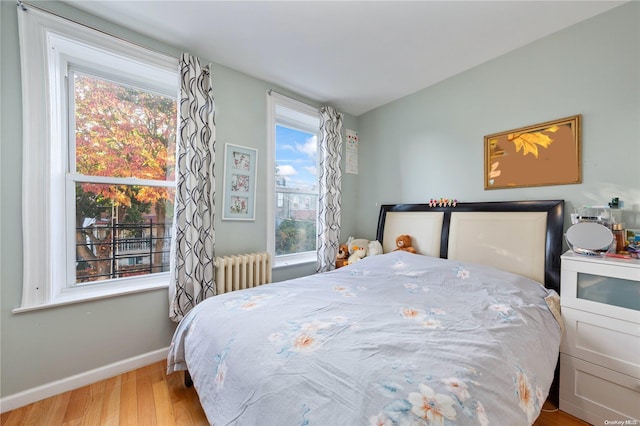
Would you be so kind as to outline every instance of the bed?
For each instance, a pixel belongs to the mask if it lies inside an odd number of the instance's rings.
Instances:
[[[329,272],[216,296],[197,305],[178,325],[168,353],[168,373],[188,370],[211,425],[530,425],[535,421],[554,381],[561,335],[558,301],[563,222],[563,202],[558,200],[458,204],[454,207],[431,207],[425,204],[382,205],[376,234],[386,254],[366,257],[354,264]],[[392,250],[396,235],[411,234],[418,254]]]

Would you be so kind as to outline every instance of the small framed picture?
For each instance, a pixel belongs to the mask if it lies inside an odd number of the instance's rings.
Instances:
[[[251,148],[225,143],[224,168],[223,199],[223,220],[255,220],[256,173],[257,167],[257,150]]]

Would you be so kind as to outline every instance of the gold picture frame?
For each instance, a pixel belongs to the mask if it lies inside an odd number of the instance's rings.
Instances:
[[[554,185],[577,184],[582,182],[581,163],[581,114],[569,117],[484,136],[484,190]]]

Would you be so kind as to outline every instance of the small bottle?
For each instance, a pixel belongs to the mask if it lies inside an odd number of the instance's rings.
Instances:
[[[616,242],[616,253],[620,253],[624,251],[626,247],[626,241],[624,228],[622,223],[615,223],[612,225],[613,229],[613,234],[615,238]]]

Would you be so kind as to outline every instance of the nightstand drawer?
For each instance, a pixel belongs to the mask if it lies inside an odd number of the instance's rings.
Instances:
[[[610,421],[619,420],[640,420],[640,380],[561,353],[560,364],[560,410],[564,411],[595,425],[614,424]]]
[[[561,283],[562,281],[561,300],[562,307],[566,306],[577,309],[633,322],[640,323],[640,262],[631,260],[626,262],[603,259],[585,259],[565,254],[562,259]]]
[[[616,319],[570,308],[562,307],[562,314],[565,324],[565,333],[561,345],[561,352],[574,356],[579,358],[640,379],[640,324]]]

